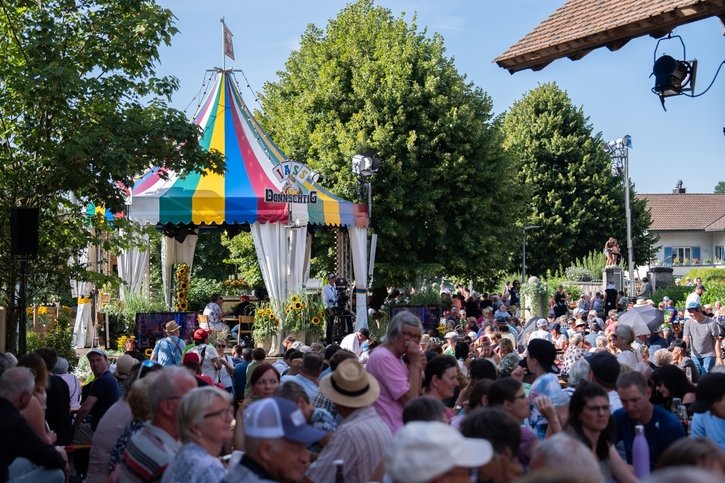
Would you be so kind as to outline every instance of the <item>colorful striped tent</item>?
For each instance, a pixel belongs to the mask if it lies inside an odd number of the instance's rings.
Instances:
[[[350,227],[366,227],[368,223],[367,206],[349,202],[334,195],[316,182],[317,175],[303,164],[288,160],[257,122],[241,97],[232,73],[228,71],[219,70],[208,95],[202,102],[193,121],[202,128],[201,144],[204,148],[221,152],[226,157],[226,171],[223,175],[207,172],[203,174],[192,173],[183,178],[163,167],[152,169],[134,183],[128,217],[141,224],[210,225],[278,222],[285,223],[290,221],[299,226],[311,224]]]

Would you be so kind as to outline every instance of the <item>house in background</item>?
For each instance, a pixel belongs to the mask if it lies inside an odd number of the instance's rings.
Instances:
[[[688,194],[680,181],[671,194],[637,194],[637,199],[645,199],[651,212],[652,222],[650,230],[659,236],[658,251],[652,266],[673,266],[673,276],[682,275],[695,266],[716,266],[725,269],[725,194]]]

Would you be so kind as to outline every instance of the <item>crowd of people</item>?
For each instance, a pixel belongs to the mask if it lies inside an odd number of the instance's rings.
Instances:
[[[132,349],[111,364],[105,351],[93,348],[87,355],[94,379],[82,387],[52,349],[40,349],[17,359],[0,353],[0,481],[65,481],[69,471],[67,448],[91,447],[85,481],[306,482],[545,482],[724,481],[725,469],[725,370],[717,307],[709,317],[695,287],[682,312],[673,307],[666,326],[648,334],[637,334],[620,319],[627,309],[617,298],[607,312],[607,293],[587,295],[574,304],[565,295],[553,294],[547,318],[520,321],[515,304],[519,283],[512,283],[502,295],[442,294],[451,304],[440,329],[425,330],[418,317],[404,310],[390,319],[384,337],[374,341],[368,329],[358,329],[336,344],[304,344],[289,337],[284,340],[284,352],[272,362],[262,348],[233,347],[230,355],[223,341],[209,346],[205,329],[194,331],[194,347],[188,351],[178,340],[179,326],[171,320],[151,360],[135,357]],[[634,438],[641,430],[649,448],[644,465],[649,477],[635,476],[633,468],[641,458]],[[647,305],[647,300],[636,300],[630,308]]]

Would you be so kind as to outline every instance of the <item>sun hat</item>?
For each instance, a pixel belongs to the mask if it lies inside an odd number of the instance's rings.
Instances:
[[[691,410],[696,413],[703,413],[709,410],[715,402],[719,401],[725,393],[725,373],[715,373],[711,372],[701,377],[696,387],[695,395],[697,399],[691,405]]]
[[[545,319],[541,318],[542,319],[538,319],[536,323],[536,326],[540,328],[544,328],[548,327],[548,323]]]
[[[248,437],[262,439],[283,439],[308,445],[320,440],[326,433],[311,426],[307,423],[304,415],[294,402],[280,397],[258,399],[244,409],[244,434]]]
[[[328,399],[335,403],[346,407],[357,408],[368,406],[372,404],[379,398],[380,388],[376,379],[368,373],[362,364],[355,359],[348,359],[341,362],[331,374],[320,381],[319,388],[321,393]]]
[[[588,325],[587,321],[586,321],[582,319],[576,319],[575,326],[577,327],[582,326],[586,326]]]
[[[121,380],[125,380],[134,367],[138,362],[135,358],[131,357],[130,355],[124,354],[117,359],[116,364],[116,368],[114,374],[115,378]]]
[[[181,329],[181,328],[174,320],[167,322],[165,325],[165,331],[168,335],[169,334]]]
[[[398,483],[415,483],[429,481],[442,475],[455,467],[473,468],[482,466],[489,462],[493,455],[493,448],[487,440],[476,438],[467,438],[448,424],[441,422],[431,422],[413,421],[405,425],[394,437],[392,446],[385,457],[385,471]]]
[[[107,358],[108,355],[107,355],[106,351],[103,350],[99,348],[92,348],[86,355],[86,357],[88,357],[92,354],[98,354],[104,357],[105,358]]]

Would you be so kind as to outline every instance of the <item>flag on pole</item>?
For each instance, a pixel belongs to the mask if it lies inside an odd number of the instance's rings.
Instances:
[[[234,53],[233,42],[233,35],[229,28],[223,22],[223,31],[224,51],[224,55],[225,55],[235,61]]]

